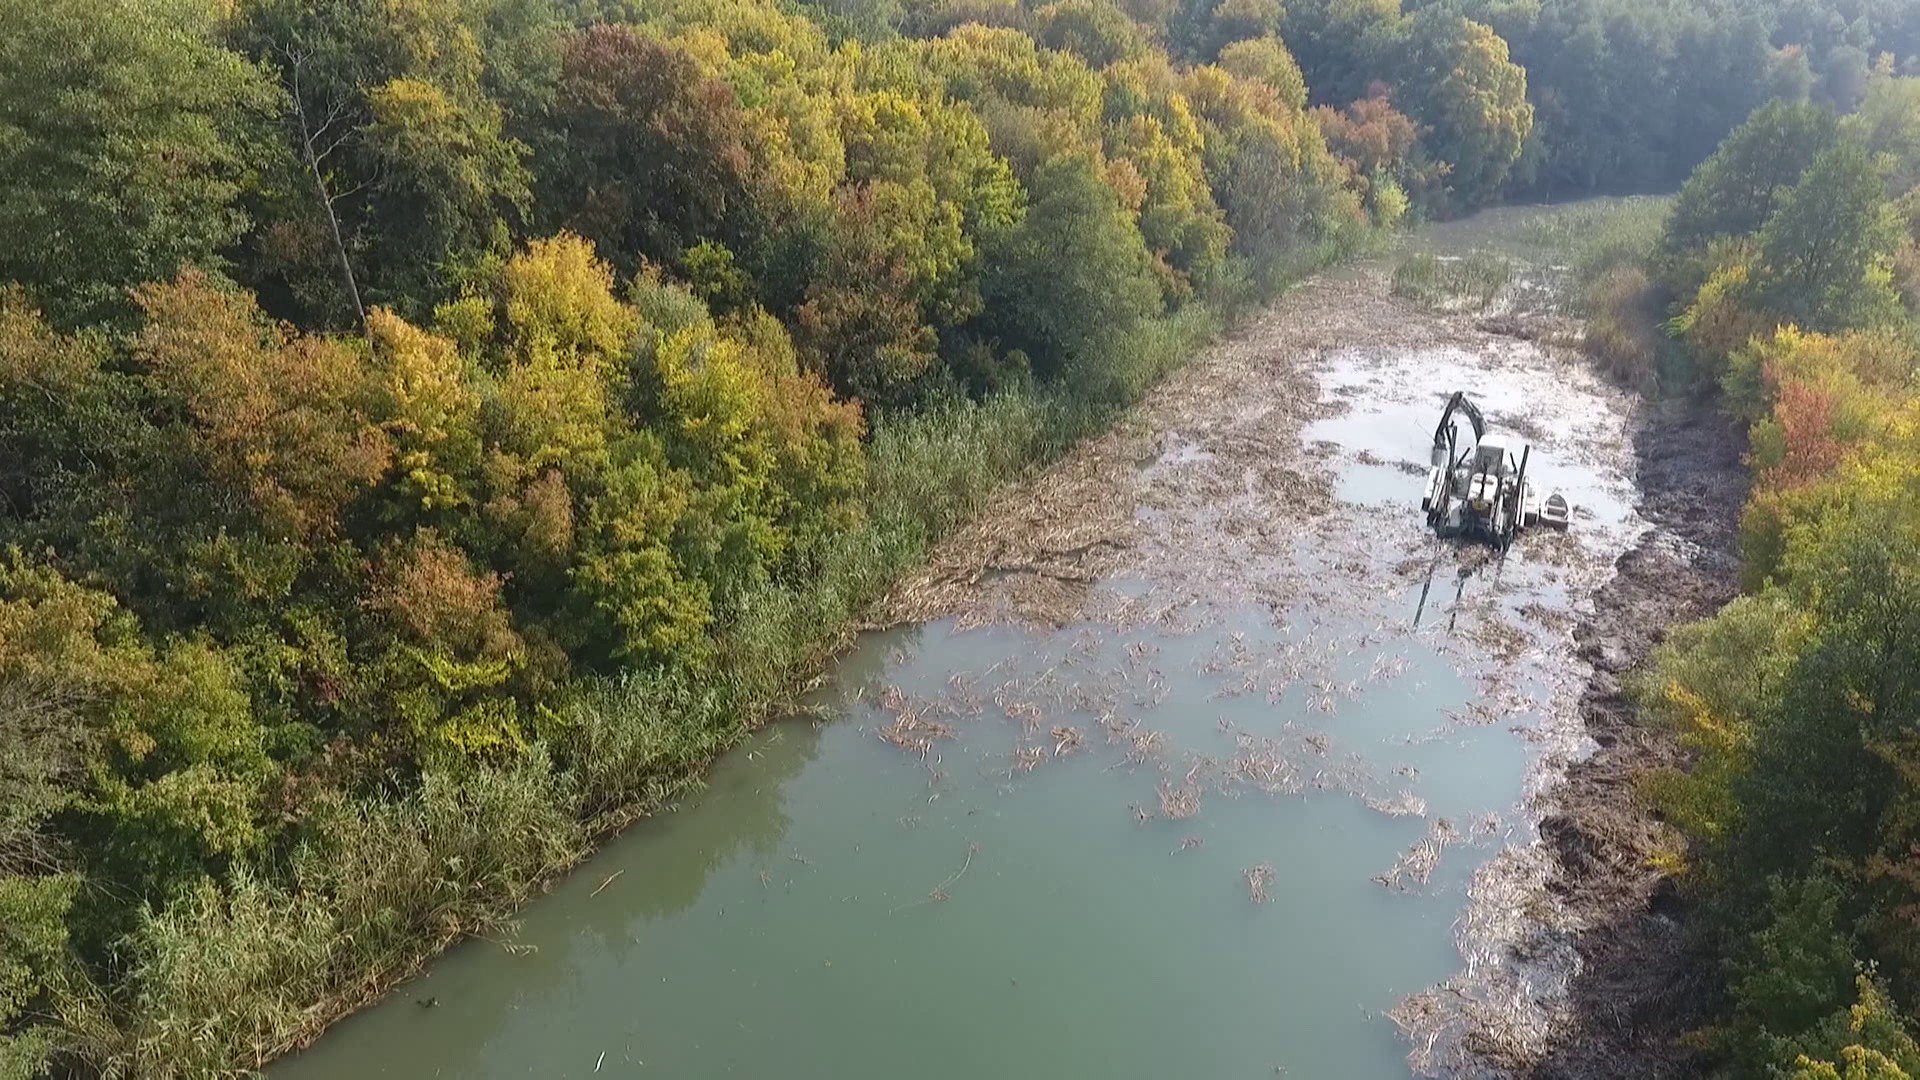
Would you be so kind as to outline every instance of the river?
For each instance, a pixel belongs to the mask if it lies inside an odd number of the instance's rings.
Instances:
[[[512,940],[463,942],[417,979],[271,1070],[275,1080],[333,1077],[1026,1077],[1390,1078],[1475,1070],[1467,1030],[1496,1045],[1550,1023],[1571,962],[1541,942],[1535,802],[1584,744],[1572,707],[1589,672],[1573,655],[1572,622],[1642,527],[1632,510],[1631,402],[1572,358],[1472,315],[1428,312],[1389,296],[1385,262],[1314,279],[1162,384],[1129,420],[1023,486],[905,582],[798,717],[773,724],[715,765],[704,789],[618,838],[527,910]],[[1531,474],[1578,506],[1571,532],[1526,534],[1503,559],[1427,535],[1417,505],[1432,424],[1452,389],[1472,392],[1493,424],[1532,440]],[[1473,242],[1470,228],[1430,236],[1441,249]]]

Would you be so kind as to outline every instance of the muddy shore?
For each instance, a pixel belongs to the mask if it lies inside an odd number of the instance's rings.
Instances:
[[[1650,408],[1636,435],[1637,481],[1643,496],[1638,511],[1653,529],[1617,561],[1617,574],[1596,596],[1594,612],[1575,629],[1581,655],[1595,671],[1580,701],[1581,720],[1599,749],[1570,768],[1539,828],[1555,864],[1549,884],[1573,918],[1579,969],[1571,983],[1567,1016],[1546,1053],[1527,1074],[1537,1080],[1698,1076],[1701,1066],[1677,1038],[1712,1015],[1718,981],[1706,961],[1690,948],[1683,905],[1670,879],[1650,867],[1651,858],[1666,840],[1661,824],[1634,793],[1634,778],[1645,770],[1679,763],[1683,753],[1668,734],[1641,725],[1622,681],[1643,664],[1671,626],[1712,614],[1737,592],[1736,527],[1747,489],[1742,437],[1710,406],[1677,403]]]
[[[1568,719],[1572,737],[1590,740],[1591,754],[1545,751],[1542,788],[1529,805],[1540,843],[1512,849],[1486,871],[1461,943],[1470,971],[1413,999],[1395,1017],[1414,1045],[1413,1066],[1423,1075],[1553,1078],[1684,1077],[1700,1072],[1678,1037],[1711,1016],[1717,979],[1689,946],[1682,899],[1652,860],[1672,839],[1634,790],[1637,774],[1681,761],[1682,751],[1667,734],[1642,727],[1623,686],[1674,625],[1710,615],[1737,593],[1737,522],[1747,489],[1743,438],[1710,404],[1642,402],[1632,406],[1630,464],[1643,531],[1617,558],[1595,567],[1595,589],[1573,628],[1567,674],[1583,681]],[[1208,359],[1177,375],[1125,425],[1029,486],[1022,496],[943,549],[925,575],[895,596],[895,620],[941,616],[1058,625],[1091,616],[1125,622],[1139,611],[1101,611],[1099,579],[1152,566],[1169,590],[1147,594],[1177,609],[1219,590],[1246,587],[1276,608],[1301,598],[1273,557],[1280,552],[1270,514],[1258,511],[1222,529],[1207,505],[1238,517],[1241,472],[1261,477],[1255,489],[1322,504],[1319,478],[1287,468],[1285,446],[1330,409],[1312,391],[1331,353],[1358,343],[1385,351],[1450,344],[1484,352],[1500,339],[1539,343],[1567,369],[1585,368],[1555,301],[1489,318],[1425,311],[1387,294],[1383,272],[1363,270],[1308,284]],[[1196,472],[1134,480],[1140,461],[1177,458],[1190,448],[1206,461]],[[1193,543],[1196,532],[1232,535],[1241,557]],[[1189,572],[1170,575],[1166,560],[1179,551]],[[1603,451],[1576,440],[1561,453]],[[1242,410],[1218,410],[1222,400],[1239,400]],[[1534,904],[1543,884],[1549,905]]]
[[[1541,752],[1525,813],[1537,830],[1487,865],[1458,931],[1466,969],[1443,985],[1413,996],[1394,1015],[1412,1047],[1410,1063],[1419,1075],[1579,1077],[1692,1075],[1672,1039],[1700,1016],[1706,981],[1685,950],[1672,887],[1648,866],[1663,830],[1633,794],[1638,771],[1677,760],[1678,750],[1665,736],[1639,728],[1620,684],[1675,623],[1709,614],[1733,595],[1735,523],[1746,492],[1740,438],[1710,409],[1660,407],[1611,391],[1629,422],[1617,433],[1582,430],[1569,417],[1502,416],[1537,443],[1553,429],[1566,436],[1547,449],[1549,468],[1578,456],[1611,463],[1634,479],[1637,536],[1594,560],[1590,521],[1577,536],[1531,536],[1522,551],[1555,567],[1575,595],[1587,595],[1564,646],[1549,632],[1530,641],[1567,689],[1532,738]],[[1206,623],[1206,608],[1242,596],[1282,609],[1350,605],[1356,593],[1408,582],[1428,561],[1413,558],[1387,572],[1347,572],[1384,549],[1426,550],[1405,511],[1371,512],[1360,539],[1338,526],[1325,476],[1299,468],[1306,427],[1344,410],[1348,396],[1402,392],[1391,379],[1342,383],[1405,351],[1460,350],[1487,381],[1512,377],[1513,365],[1543,365],[1569,379],[1589,377],[1587,362],[1565,343],[1576,327],[1551,298],[1488,317],[1428,310],[1390,295],[1382,266],[1335,274],[1305,285],[1236,337],[1173,377],[1115,432],[1091,442],[940,549],[924,574],[905,583],[882,612],[886,624],[956,616],[963,624]],[[1299,536],[1347,553],[1303,577]],[[1472,573],[1476,551],[1443,547],[1439,560]],[[1114,594],[1099,585],[1117,575],[1149,583],[1141,592]],[[1467,605],[1498,630],[1497,604]],[[1495,636],[1469,634],[1479,649]]]

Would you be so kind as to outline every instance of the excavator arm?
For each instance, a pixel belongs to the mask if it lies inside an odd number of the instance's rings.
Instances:
[[[1435,464],[1441,464],[1437,459],[1449,451],[1453,445],[1449,438],[1449,430],[1453,425],[1456,412],[1465,416],[1472,428],[1476,445],[1486,431],[1482,414],[1463,391],[1456,391],[1451,396],[1443,412],[1434,434]]]

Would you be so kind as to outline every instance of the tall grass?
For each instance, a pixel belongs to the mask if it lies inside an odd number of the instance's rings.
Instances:
[[[1615,380],[1651,397],[1662,389],[1661,371],[1672,348],[1662,329],[1662,298],[1649,268],[1665,227],[1671,200],[1663,197],[1634,197],[1572,208],[1532,217],[1525,227],[1531,241],[1550,249],[1571,263],[1574,300],[1586,322],[1580,346]]]
[[[1660,329],[1658,301],[1647,271],[1635,263],[1625,262],[1609,267],[1582,288],[1580,299],[1587,318],[1581,346],[1613,379],[1651,397],[1660,389],[1659,364],[1666,341]]]
[[[1476,251],[1460,258],[1438,256],[1428,253],[1416,254],[1402,261],[1395,269],[1391,286],[1394,294],[1428,307],[1444,310],[1485,310],[1502,294],[1514,277],[1514,265],[1509,259],[1493,253]]]
[[[1619,261],[1637,260],[1651,251],[1660,238],[1672,201],[1666,196],[1637,196],[1617,199],[1598,199],[1528,215],[1519,225],[1522,242],[1570,261],[1581,280],[1590,280]]]
[[[1670,202],[1664,199],[1644,199],[1621,205],[1590,229],[1574,248],[1573,269],[1577,280],[1585,284],[1593,283],[1609,271],[1624,265],[1645,267],[1651,260],[1664,232]]]
[[[148,918],[128,943],[129,981],[139,993],[133,1007],[94,1049],[92,1065],[108,1076],[153,1077],[217,1075],[270,1060],[341,1013],[370,999],[454,936],[498,930],[543,878],[574,863],[587,850],[584,828],[572,813],[571,780],[555,771],[542,752],[510,768],[479,770],[458,776],[429,773],[414,791],[396,800],[328,796],[320,802],[308,841],[292,853],[283,883],[242,865],[222,887],[208,881]]]

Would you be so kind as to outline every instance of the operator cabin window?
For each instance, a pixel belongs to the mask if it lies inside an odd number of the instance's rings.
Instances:
[[[1502,474],[1506,471],[1506,449],[1505,440],[1490,434],[1482,439],[1477,446],[1476,467],[1477,471]]]

